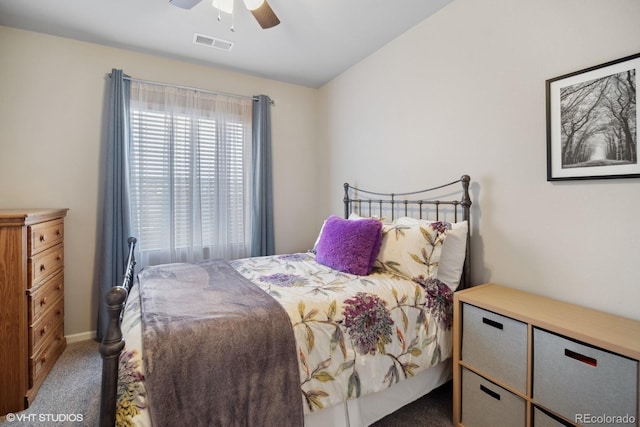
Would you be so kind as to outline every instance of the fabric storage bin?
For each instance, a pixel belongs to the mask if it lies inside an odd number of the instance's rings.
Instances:
[[[465,427],[488,427],[505,426],[516,427],[525,425],[526,413],[526,405],[523,399],[463,367],[462,372],[462,406],[461,420]]]
[[[553,416],[549,414],[537,407],[534,407],[534,416],[533,427],[563,427],[567,426],[570,427],[573,425],[564,421],[558,420]]]
[[[461,357],[463,362],[488,376],[526,394],[527,356],[527,324],[468,304],[463,304],[463,342],[461,350]]]
[[[534,327],[533,348],[534,352],[533,381],[533,401],[579,424],[592,424],[584,417],[604,416],[597,424],[602,425],[617,425],[616,417],[627,417],[637,421],[638,389],[638,362],[634,360],[568,339]]]

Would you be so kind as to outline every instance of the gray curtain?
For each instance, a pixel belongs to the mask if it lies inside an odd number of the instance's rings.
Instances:
[[[271,99],[265,95],[256,96],[253,106],[253,177],[252,224],[252,233],[251,256],[262,256],[275,254],[274,224],[273,217],[273,186],[271,136],[271,120],[270,115]]]
[[[106,152],[104,171],[104,183],[102,205],[102,212],[103,218],[100,249],[99,298],[99,306],[97,330],[97,338],[101,341],[107,326],[107,317],[104,296],[113,285],[120,285],[124,275],[124,269],[128,251],[127,240],[130,234],[130,219],[128,197],[128,169],[127,165],[129,133],[129,80],[125,78],[122,70],[113,69],[111,73],[107,123]]]

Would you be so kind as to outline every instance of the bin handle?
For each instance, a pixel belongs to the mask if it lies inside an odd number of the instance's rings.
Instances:
[[[597,359],[578,353],[568,349],[565,349],[564,352],[565,356],[576,360],[591,366],[596,367],[597,367]]]
[[[503,324],[493,320],[483,317],[482,320],[483,323],[498,329],[502,330],[503,328]]]

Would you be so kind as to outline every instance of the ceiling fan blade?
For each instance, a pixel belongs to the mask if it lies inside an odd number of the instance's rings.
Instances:
[[[169,0],[170,3],[178,7],[185,9],[189,9],[193,8],[196,4],[200,3],[201,0]]]
[[[267,29],[279,25],[280,21],[266,1],[264,1],[261,6],[256,9],[250,10],[253,15],[257,21],[263,29]]]

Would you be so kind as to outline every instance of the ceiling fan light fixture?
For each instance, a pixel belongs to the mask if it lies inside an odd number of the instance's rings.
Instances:
[[[169,0],[169,3],[173,4],[175,6],[179,7],[183,9],[190,9],[192,8],[199,3],[200,3],[201,0]]]
[[[255,10],[261,7],[265,1],[266,0],[244,0],[244,3],[246,7],[250,10]]]
[[[228,14],[232,14],[233,12],[234,4],[234,0],[212,0],[212,5],[217,9],[223,12]]]
[[[252,14],[262,28],[265,29],[272,28],[280,23],[279,19],[270,6],[266,0],[256,9],[250,9],[251,14]]]

